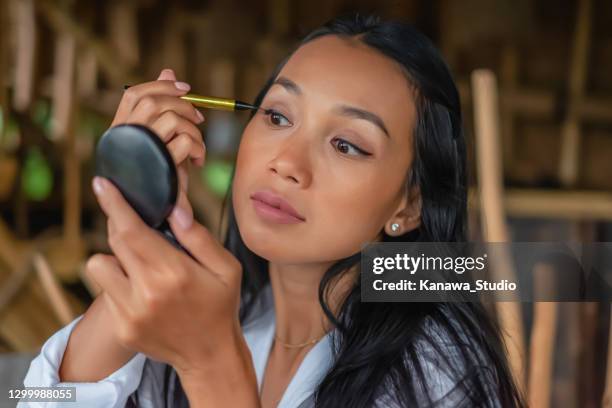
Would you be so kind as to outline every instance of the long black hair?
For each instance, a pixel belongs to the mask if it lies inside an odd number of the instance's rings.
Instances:
[[[362,303],[359,278],[336,314],[330,310],[327,297],[337,278],[359,264],[361,254],[357,253],[338,261],[326,271],[319,285],[319,300],[322,309],[336,329],[332,337],[334,358],[333,364],[315,391],[315,406],[320,408],[391,406],[524,406],[523,399],[513,381],[498,327],[479,302],[425,303]],[[323,36],[353,37],[398,63],[403,69],[416,97],[417,121],[414,131],[414,161],[406,176],[407,187],[417,187],[421,197],[421,223],[418,228],[398,237],[389,236],[382,231],[382,241],[466,242],[467,197],[466,186],[466,151],[458,92],[447,65],[429,39],[407,24],[382,20],[375,16],[352,15],[335,19],[312,32],[297,47]],[[248,249],[241,237],[229,196],[225,200],[228,211],[228,226],[224,244],[242,264],[244,273],[242,282],[240,319],[242,323],[253,317],[254,307],[263,288],[269,283],[268,262]],[[260,104],[288,58],[281,62],[258,95],[254,104]]]

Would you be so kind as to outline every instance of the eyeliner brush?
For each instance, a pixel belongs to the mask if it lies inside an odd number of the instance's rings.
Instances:
[[[260,109],[266,112],[263,108],[241,101],[233,99],[216,97],[198,95],[196,94],[187,94],[180,97],[180,98],[193,104],[193,106],[211,109],[231,111],[254,110],[256,111]],[[124,90],[129,88],[131,85],[124,85]]]

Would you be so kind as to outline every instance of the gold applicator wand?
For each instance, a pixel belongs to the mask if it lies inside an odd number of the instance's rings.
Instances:
[[[199,95],[195,94],[187,94],[180,97],[180,98],[189,102],[198,107],[213,109],[230,111],[251,110],[258,110],[263,108],[241,101],[232,99]],[[129,88],[132,85],[124,85],[124,90]],[[267,113],[268,109],[263,111]]]

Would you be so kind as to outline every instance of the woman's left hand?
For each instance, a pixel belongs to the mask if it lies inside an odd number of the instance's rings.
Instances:
[[[230,362],[218,360],[229,359],[233,361],[240,355],[246,372],[251,370],[250,355],[242,334],[238,316],[242,270],[240,262],[215,239],[207,229],[191,219],[191,208],[185,211],[185,199],[168,220],[178,241],[194,256],[196,260],[174,247],[158,232],[146,225],[111,182],[97,176],[93,183],[99,204],[108,218],[108,240],[117,262],[104,255],[95,255],[91,262],[106,262],[104,266],[89,269],[92,277],[108,295],[109,307],[115,319],[118,339],[128,348],[144,353],[153,359],[169,363],[176,369],[182,381],[186,377],[203,380],[212,369]]]

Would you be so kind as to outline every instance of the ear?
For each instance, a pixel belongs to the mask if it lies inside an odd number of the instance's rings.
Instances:
[[[390,236],[399,236],[404,234],[417,228],[421,225],[421,215],[422,203],[420,191],[417,185],[409,188],[405,188],[400,201],[393,216],[387,221],[384,227],[385,233]]]

